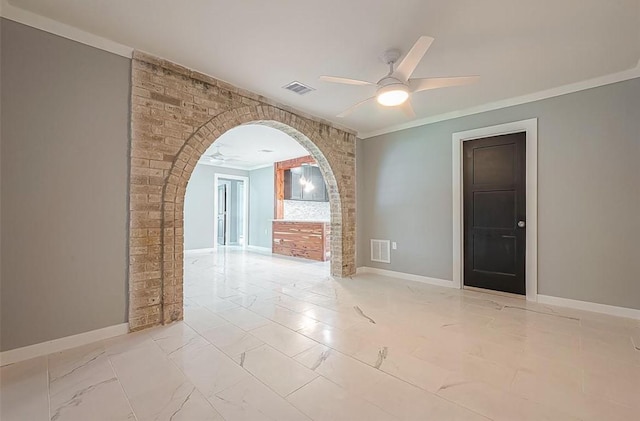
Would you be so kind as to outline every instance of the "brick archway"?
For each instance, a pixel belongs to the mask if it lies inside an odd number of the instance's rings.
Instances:
[[[243,91],[170,62],[135,51],[132,74],[132,132],[130,194],[129,285],[129,326],[132,331],[182,319],[183,309],[183,245],[184,201],[187,184],[198,161],[207,148],[227,130],[245,124],[260,124],[281,130],[295,139],[315,158],[324,177],[329,191],[331,214],[331,272],[333,276],[349,276],[355,273],[355,135],[326,123],[284,108],[252,93]]]

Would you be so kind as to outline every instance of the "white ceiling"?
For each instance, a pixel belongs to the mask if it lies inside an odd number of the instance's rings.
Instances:
[[[199,163],[209,165],[246,170],[251,170],[271,165],[276,162],[309,155],[308,151],[295,140],[280,130],[265,126],[249,124],[236,127],[227,131],[216,140],[205,152]],[[230,159],[223,162],[217,161],[211,161],[206,158],[217,150]],[[263,152],[268,149],[273,152]]]
[[[10,0],[10,4],[126,45],[166,58],[318,116],[366,133],[408,123],[407,118],[398,109],[383,109],[375,103],[364,106],[343,121],[335,115],[357,102],[374,94],[376,88],[336,85],[317,81],[319,76],[325,74],[377,81],[388,69],[378,58],[385,49],[396,47],[406,52],[420,35],[429,35],[437,39],[415,72],[414,77],[481,75],[481,81],[476,85],[421,92],[413,100],[418,119],[448,113],[635,68],[640,57],[640,0],[315,0],[244,0],[240,1],[196,0],[181,2],[170,0]],[[317,89],[303,97],[285,90],[281,87],[294,79]]]

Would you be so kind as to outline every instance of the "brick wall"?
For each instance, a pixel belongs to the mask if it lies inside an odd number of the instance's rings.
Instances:
[[[224,132],[241,124],[261,124],[282,130],[302,144],[317,161],[327,183],[330,197],[332,244],[331,272],[333,276],[343,277],[355,274],[355,134],[314,117],[306,115],[182,66],[139,52],[134,52],[132,69],[130,190],[129,307],[129,324],[132,331],[182,319],[183,299],[183,215],[186,186],[197,161],[209,146]]]

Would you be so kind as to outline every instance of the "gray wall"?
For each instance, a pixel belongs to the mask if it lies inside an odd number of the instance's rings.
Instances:
[[[185,196],[184,211],[184,249],[188,250],[213,247],[215,243],[213,233],[215,220],[214,215],[214,177],[216,170],[214,167],[206,165],[197,165],[194,170],[188,183]]]
[[[254,246],[272,248],[272,220],[274,216],[274,167],[268,167],[251,171],[249,175],[250,179],[249,198],[249,244]]]
[[[0,349],[6,350],[126,322],[127,306],[127,196],[130,60],[3,19],[1,41],[1,223],[2,227],[1,250],[2,267]]]
[[[481,127],[538,117],[538,154],[539,294],[548,295],[640,309],[640,156],[640,78],[522,105],[427,125],[364,140],[358,152],[358,170],[359,247],[358,264],[448,280],[452,280],[452,133]],[[392,264],[378,264],[369,261],[369,238],[389,239],[398,243],[398,250],[392,252]]]
[[[249,176],[247,171],[200,164],[196,166],[187,185],[184,208],[184,246],[185,250],[190,250],[215,247],[214,230],[215,218],[214,211],[214,192],[215,188],[214,179],[215,174],[224,175]]]

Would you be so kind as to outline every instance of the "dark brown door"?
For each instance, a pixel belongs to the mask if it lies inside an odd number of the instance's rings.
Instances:
[[[464,285],[519,294],[525,294],[526,193],[525,189],[526,165],[526,133],[515,133],[463,142],[464,200]]]

